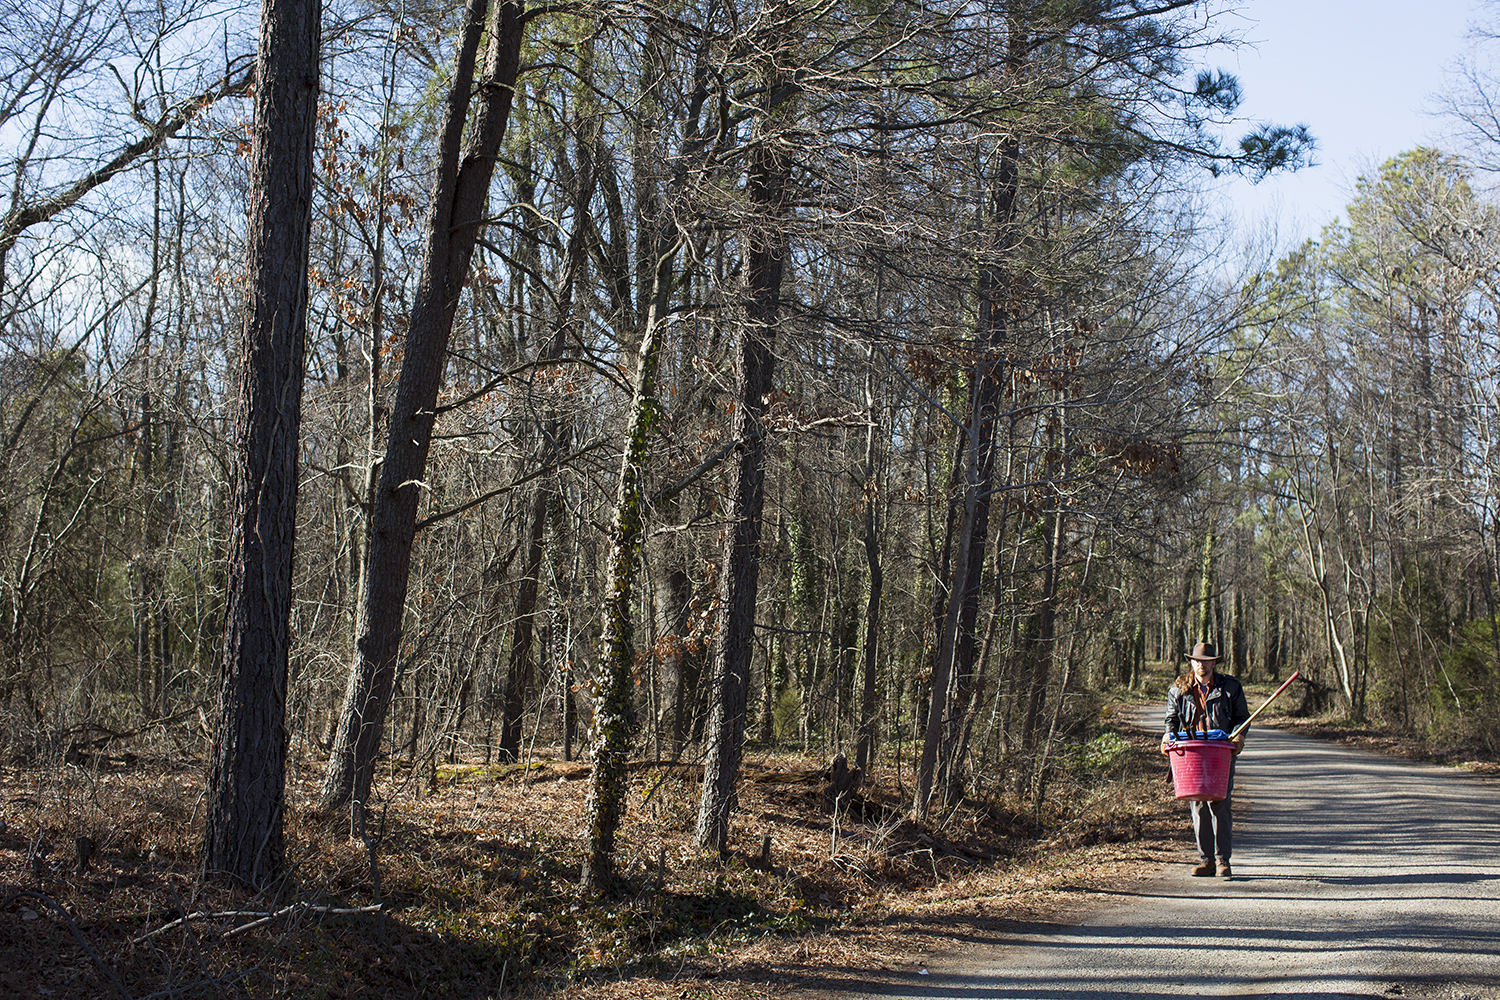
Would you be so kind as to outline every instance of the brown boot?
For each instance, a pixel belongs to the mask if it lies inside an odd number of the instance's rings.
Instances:
[[[1192,871],[1192,876],[1199,877],[1213,876],[1215,873],[1215,865],[1213,861],[1209,860],[1205,860],[1198,864]]]
[[[1232,878],[1232,871],[1229,862],[1224,860],[1217,861],[1217,876],[1226,880]]]

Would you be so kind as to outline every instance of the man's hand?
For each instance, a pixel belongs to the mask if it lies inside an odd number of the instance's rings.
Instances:
[[[1164,737],[1160,746],[1160,752],[1164,755],[1168,754],[1170,749],[1171,743],[1168,739]]]
[[[1245,735],[1243,732],[1231,741],[1232,745],[1232,753],[1237,756],[1243,751],[1245,744]]]

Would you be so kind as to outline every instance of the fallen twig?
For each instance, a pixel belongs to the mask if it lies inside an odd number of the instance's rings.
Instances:
[[[257,918],[248,923],[218,934],[219,938],[227,938],[260,926],[295,912],[307,912],[333,916],[355,915],[381,911],[380,905],[351,908],[332,907],[298,902],[274,911],[227,911],[213,912],[199,911],[182,916],[156,929],[134,938],[132,942],[138,944],[160,935],[180,925],[185,925],[193,921],[201,921],[231,919],[250,917]]]

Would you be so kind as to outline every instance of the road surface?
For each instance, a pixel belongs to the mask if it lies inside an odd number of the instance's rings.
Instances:
[[[1407,762],[1258,727],[1237,766],[1234,879],[1193,878],[1187,864],[1176,864],[1074,927],[1043,936],[1014,936],[964,959],[964,968],[910,977],[878,994],[892,1000],[1086,1000],[1183,995],[1294,998],[1405,997],[1500,998],[1500,784],[1452,770]]]

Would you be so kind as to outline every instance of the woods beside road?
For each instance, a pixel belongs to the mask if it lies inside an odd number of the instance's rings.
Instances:
[[[1217,179],[1315,168],[1316,128],[1244,119],[1231,63],[1246,26],[1211,2],[801,3],[773,0],[404,3],[267,0],[258,9],[210,0],[0,3],[0,656],[0,754],[10,910],[64,962],[58,983],[112,969],[88,934],[134,942],[113,993],[408,990],[433,981],[496,994],[557,973],[586,976],[770,931],[800,938],[885,885],[925,891],[1074,846],[1137,840],[1158,821],[1161,795],[1113,707],[1160,697],[1196,642],[1222,649],[1221,669],[1257,691],[1299,672],[1289,705],[1302,717],[1495,755],[1500,663],[1500,203],[1494,195],[1495,31],[1483,32],[1445,100],[1445,144],[1403,151],[1356,181],[1345,218],[1300,247],[1271,246],[1201,211]]]
[[[742,791],[741,829],[727,865],[691,850],[695,773],[657,767],[637,770],[622,844],[630,890],[604,907],[591,906],[578,887],[585,765],[554,762],[530,769],[469,763],[442,767],[433,787],[421,773],[405,775],[422,793],[402,797],[383,819],[376,856],[314,820],[317,767],[294,769],[292,846],[300,859],[297,894],[246,899],[201,884],[187,811],[202,793],[198,769],[102,753],[40,783],[36,771],[6,768],[4,786],[38,796],[36,805],[10,799],[0,840],[0,877],[8,887],[34,886],[67,910],[67,920],[34,897],[12,897],[0,920],[0,983],[14,995],[119,996],[71,928],[137,999],[171,988],[188,995],[384,996],[511,995],[581,1000],[692,996],[736,1000],[792,991],[814,1000],[943,982],[942,976],[984,974],[1014,986],[1026,967],[1012,956],[1018,939],[1062,951],[1110,937],[1072,928],[1109,912],[1164,908],[1163,942],[1196,927],[1233,956],[1249,947],[1233,941],[1242,916],[1184,921],[1175,909],[1230,891],[1294,899],[1289,883],[1318,905],[1340,906],[1366,891],[1413,918],[1405,924],[1374,912],[1367,927],[1354,910],[1306,953],[1320,963],[1342,954],[1340,939],[1384,934],[1415,933],[1425,891],[1449,899],[1452,879],[1463,876],[1462,895],[1482,908],[1489,862],[1435,860],[1435,881],[1393,845],[1409,828],[1356,829],[1348,856],[1309,858],[1297,851],[1322,829],[1299,818],[1321,808],[1299,797],[1330,783],[1335,794],[1356,795],[1348,781],[1304,783],[1301,771],[1328,776],[1330,765],[1257,732],[1247,756],[1236,865],[1255,884],[1222,886],[1186,875],[1197,856],[1157,746],[1155,704],[1109,712],[1123,749],[1074,770],[1044,814],[966,809],[946,831],[923,829],[902,818],[891,772],[878,773],[836,828],[818,762],[787,755],[752,759]],[[1369,758],[1364,770],[1388,772],[1404,758],[1472,748],[1428,747],[1362,729],[1281,719],[1278,724],[1319,730],[1328,751],[1378,742],[1385,756]],[[62,832],[69,824],[96,832],[95,854],[82,870]],[[1416,779],[1438,793],[1444,783],[1474,780],[1427,763]],[[1425,810],[1432,800],[1405,795],[1369,791],[1375,801]],[[1500,764],[1468,760],[1465,768],[1500,780]],[[1440,818],[1428,838],[1441,850],[1448,841]],[[1396,965],[1386,981],[1416,984]],[[1080,971],[1080,989],[1105,989]],[[1411,953],[1392,937],[1391,956]]]

